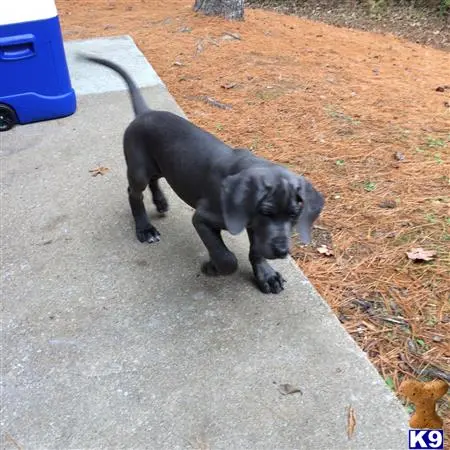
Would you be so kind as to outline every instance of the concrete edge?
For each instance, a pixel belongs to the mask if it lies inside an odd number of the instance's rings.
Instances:
[[[163,82],[129,35],[121,35],[104,38],[97,38],[85,40],[71,40],[64,43],[67,62],[72,84],[77,96],[126,90],[126,86],[121,77],[108,68],[83,61],[77,58],[77,52],[103,57],[123,66],[130,74],[140,88],[159,86],[165,87]]]

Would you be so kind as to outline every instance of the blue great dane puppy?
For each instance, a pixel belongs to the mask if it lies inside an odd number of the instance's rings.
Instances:
[[[324,204],[323,196],[303,177],[295,174],[281,166],[256,156],[247,150],[231,148],[220,140],[180,116],[169,112],[151,110],[147,105],[139,89],[126,71],[118,65],[102,58],[79,55],[84,59],[106,66],[118,73],[127,84],[136,118],[126,128],[123,143],[127,166],[129,203],[135,222],[137,239],[141,242],[153,243],[160,241],[160,233],[151,223],[146,212],[143,200],[143,192],[149,186],[156,209],[162,214],[168,211],[168,203],[157,182],[163,176],[178,196],[195,210],[192,222],[209,253],[210,260],[202,264],[202,272],[207,275],[227,275],[237,271],[237,257],[225,246],[220,233],[224,229],[235,235],[246,229],[250,242],[249,257],[258,287],[263,293],[278,293],[283,290],[285,279],[268,264],[267,259],[285,258],[289,254],[292,231],[296,228],[303,243],[310,243],[312,225],[322,211]]]

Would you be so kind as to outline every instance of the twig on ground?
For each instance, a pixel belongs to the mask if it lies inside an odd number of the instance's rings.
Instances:
[[[197,99],[204,101],[203,102],[205,103],[218,108],[228,110],[232,109],[232,106],[227,104],[222,103],[218,101],[211,97],[204,95],[200,96],[196,96],[192,98]]]

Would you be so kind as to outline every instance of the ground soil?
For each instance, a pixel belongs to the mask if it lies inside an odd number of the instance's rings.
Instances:
[[[262,7],[286,14],[291,14],[341,27],[353,28],[380,33],[388,33],[405,38],[413,42],[432,46],[446,51],[450,51],[450,8],[440,7],[441,2],[437,1],[431,2],[409,2],[409,5],[398,2],[390,2],[385,0],[371,1],[345,0],[338,2],[334,0],[247,0],[247,4],[252,7]]]
[[[293,256],[352,336],[364,350],[391,388],[396,390],[404,377],[450,379],[450,209],[450,53],[393,36],[334,26],[265,10],[247,9],[245,22],[231,22],[194,14],[191,0],[57,0],[65,38],[72,39],[125,34],[131,35],[191,120],[234,146],[245,146],[308,177],[326,197],[326,207],[314,231],[314,246],[295,246]],[[406,253],[417,247],[435,252],[436,256],[429,262],[414,262]],[[450,430],[449,395],[438,406]],[[323,244],[330,256],[317,250]]]

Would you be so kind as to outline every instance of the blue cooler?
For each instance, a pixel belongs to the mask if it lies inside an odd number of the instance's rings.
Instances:
[[[54,0],[0,0],[0,131],[8,130],[18,123],[22,124],[72,115],[76,109],[76,98],[71,83],[65,55],[59,20]]]

